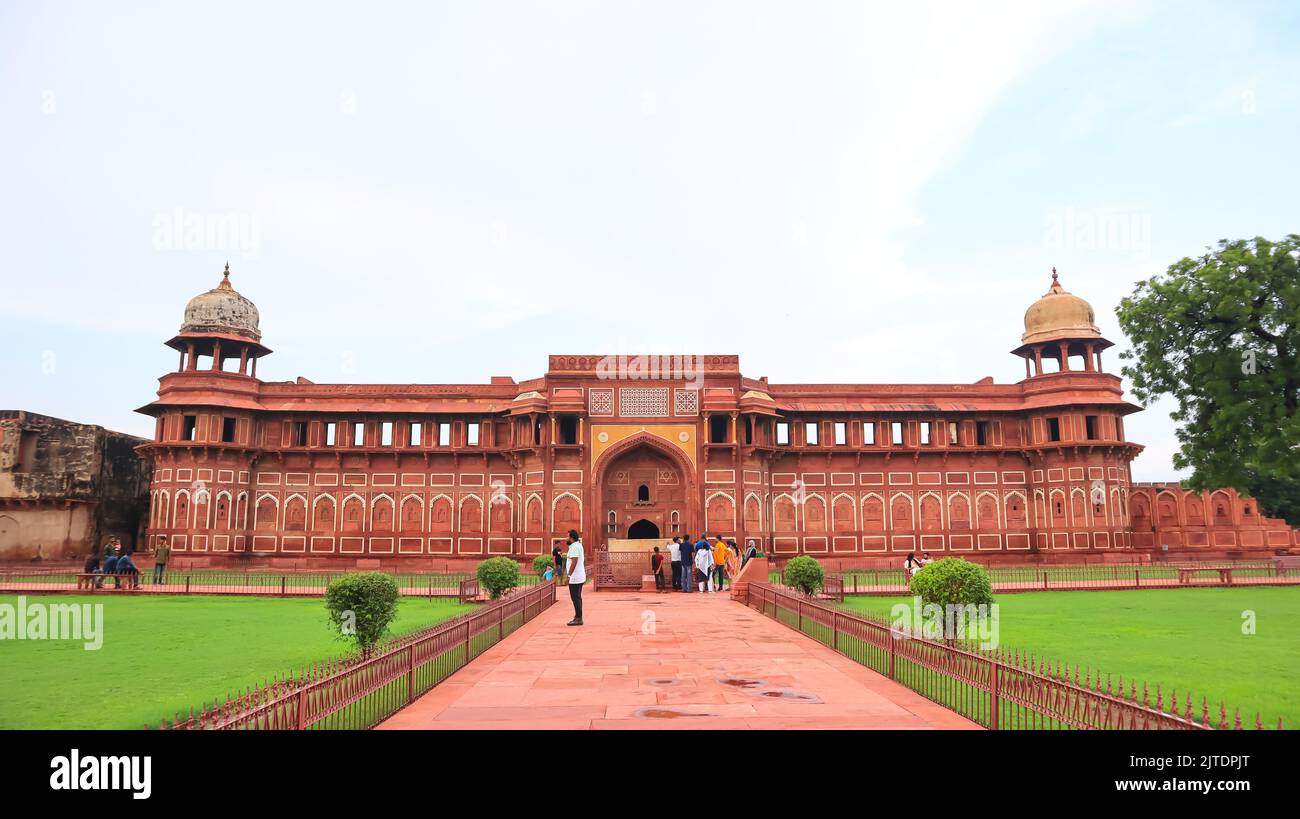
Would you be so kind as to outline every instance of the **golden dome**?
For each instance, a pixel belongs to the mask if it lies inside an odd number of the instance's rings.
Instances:
[[[1057,272],[1053,267],[1051,287],[1046,294],[1027,309],[1024,318],[1025,333],[1021,336],[1023,344],[1055,340],[1101,338],[1099,329],[1095,324],[1094,310],[1088,302],[1064,290],[1059,282]]]

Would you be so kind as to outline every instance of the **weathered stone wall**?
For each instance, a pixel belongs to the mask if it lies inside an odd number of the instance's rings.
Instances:
[[[118,535],[129,549],[138,542],[147,514],[151,466],[138,457],[134,449],[143,440],[94,425],[76,423],[20,410],[0,410],[0,561],[25,562],[79,558],[109,537]]]

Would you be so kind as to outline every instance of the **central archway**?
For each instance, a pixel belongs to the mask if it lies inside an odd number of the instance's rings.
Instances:
[[[649,520],[642,518],[629,526],[627,530],[627,538],[632,539],[660,539],[660,531],[659,526]]]

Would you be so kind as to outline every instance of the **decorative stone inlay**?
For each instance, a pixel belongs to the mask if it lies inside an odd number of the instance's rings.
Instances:
[[[590,389],[588,393],[588,413],[593,416],[612,416],[614,412],[613,389]]]
[[[620,405],[619,414],[624,417],[660,417],[669,415],[668,404],[668,388],[635,388],[629,387],[620,389],[619,401]]]

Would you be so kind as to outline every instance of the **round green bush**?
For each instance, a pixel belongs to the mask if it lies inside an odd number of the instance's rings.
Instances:
[[[519,564],[514,560],[506,557],[495,557],[484,561],[477,566],[477,577],[481,586],[489,591],[491,599],[498,599],[505,591],[519,586],[520,582]]]
[[[801,555],[790,560],[785,567],[783,575],[783,581],[786,586],[796,589],[810,597],[824,586],[825,576],[824,571],[819,562],[813,558],[805,555]]]
[[[325,603],[330,621],[344,639],[352,640],[359,649],[367,650],[375,646],[387,630],[396,613],[399,594],[398,587],[392,576],[379,572],[354,572],[340,576],[329,583],[325,595]]]
[[[553,565],[553,558],[549,555],[538,555],[533,558],[532,565],[534,572],[540,576],[543,576],[547,570]]]
[[[942,606],[955,605],[991,605],[994,599],[989,574],[983,566],[958,558],[942,558],[925,566],[910,581],[910,590],[913,595],[920,596],[925,603],[934,603]]]

